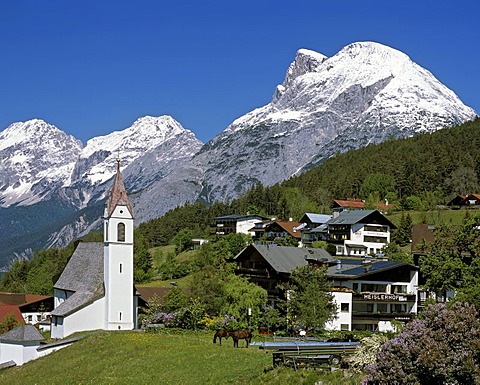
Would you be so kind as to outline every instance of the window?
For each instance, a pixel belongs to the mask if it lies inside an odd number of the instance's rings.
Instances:
[[[380,284],[366,283],[362,283],[362,291],[365,292],[377,292],[386,293],[387,285],[385,284]]]
[[[340,308],[341,312],[349,312],[349,303],[341,303],[341,304]]]
[[[392,293],[395,294],[406,294],[407,292],[407,285],[392,285]]]
[[[119,312],[119,319],[121,322],[122,318],[122,312]]]
[[[119,265],[119,272],[122,273],[122,267],[123,267],[121,262]]]
[[[346,331],[350,330],[349,329],[349,325],[347,324],[341,324],[341,330]]]
[[[125,242],[125,224],[121,222],[117,224],[117,241],[121,242]]]
[[[387,304],[381,303],[377,303],[377,312],[382,313],[387,313]]]

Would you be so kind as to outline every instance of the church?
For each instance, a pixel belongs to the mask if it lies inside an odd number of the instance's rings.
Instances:
[[[54,309],[51,314],[51,338],[64,338],[76,332],[101,329],[106,330],[131,330],[137,327],[137,299],[133,281],[133,256],[134,228],[133,209],[125,189],[120,169],[120,160],[117,158],[117,171],[109,197],[105,207],[103,219],[104,229],[103,242],[79,242],[61,275],[54,285]]]

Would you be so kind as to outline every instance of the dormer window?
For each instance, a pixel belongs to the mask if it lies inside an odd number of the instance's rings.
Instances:
[[[120,242],[125,242],[125,224],[121,222],[117,224],[117,241]]]

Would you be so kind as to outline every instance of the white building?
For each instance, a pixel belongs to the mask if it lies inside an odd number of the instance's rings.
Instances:
[[[412,319],[417,311],[418,268],[407,263],[386,261],[368,257],[360,258],[332,258],[325,250],[321,249],[256,245],[246,246],[235,258],[237,265],[236,272],[262,287],[267,291],[270,303],[275,303],[278,298],[284,295],[283,291],[279,289],[279,285],[288,281],[291,272],[297,267],[311,264],[323,266],[327,269],[326,273],[332,287],[331,293],[337,306],[335,317],[324,326],[330,330],[377,330],[381,331],[394,330],[395,321],[406,322]]]
[[[128,198],[123,182],[120,170],[120,161],[117,160],[117,172],[104,213],[104,242],[80,242],[54,287],[54,309],[52,313],[51,338],[63,338],[76,332],[96,329],[113,330],[131,330],[136,326],[137,310],[137,304],[133,282],[133,210]]]
[[[212,232],[216,235],[221,235],[219,236],[227,235],[233,233],[237,233],[250,234],[249,230],[256,225],[255,224],[267,219],[259,215],[228,215],[224,216],[214,217],[214,228]]]
[[[336,244],[337,250],[336,255],[341,255],[357,257],[361,257],[367,255],[380,255],[383,247],[390,242],[390,231],[397,227],[387,218],[377,210],[346,210],[336,215],[322,227],[326,234],[326,241]]]

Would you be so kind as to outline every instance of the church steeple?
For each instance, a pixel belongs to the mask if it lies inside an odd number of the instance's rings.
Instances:
[[[117,206],[120,205],[126,206],[129,211],[131,216],[133,217],[133,208],[128,198],[126,190],[124,186],[122,175],[120,169],[120,160],[121,159],[117,158],[117,171],[110,194],[108,201],[107,208],[107,217],[110,217]]]

